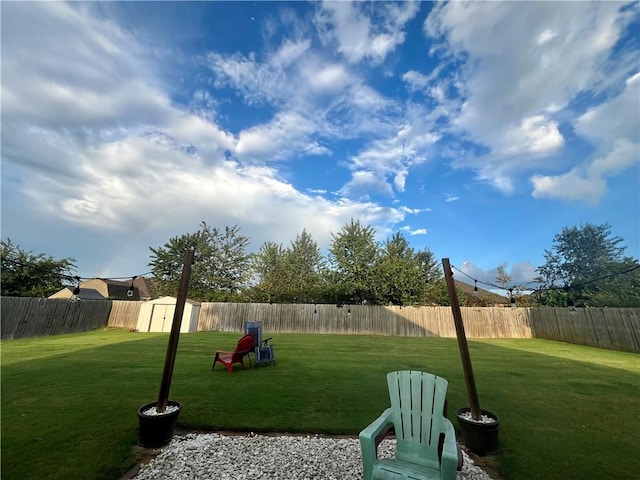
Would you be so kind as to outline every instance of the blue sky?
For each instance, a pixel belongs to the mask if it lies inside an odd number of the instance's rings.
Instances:
[[[479,280],[494,281],[496,267],[504,264],[516,283],[530,281],[562,226],[610,222],[613,234],[624,237],[628,255],[640,256],[640,8],[638,3],[594,2],[351,3],[347,2],[108,2],[104,3],[2,2],[2,236],[33,252],[76,258],[79,276],[131,276],[148,272],[149,248],[163,245],[170,237],[196,231],[201,221],[221,227],[238,224],[256,251],[265,240],[287,244],[305,228],[325,251],[335,233],[353,217],[375,228],[380,241],[400,230],[417,250],[426,247]]]

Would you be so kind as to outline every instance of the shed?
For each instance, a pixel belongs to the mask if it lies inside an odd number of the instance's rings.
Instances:
[[[177,301],[176,297],[167,296],[143,303],[140,308],[137,324],[137,331],[142,332],[170,332]],[[185,305],[180,331],[182,333],[196,332],[197,330],[200,311],[200,303],[192,300],[187,299]]]

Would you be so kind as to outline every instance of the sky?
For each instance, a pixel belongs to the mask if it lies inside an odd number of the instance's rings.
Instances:
[[[236,225],[250,240],[249,251],[257,251],[266,240],[287,245],[306,228],[325,254],[333,238],[352,218],[374,228],[379,242],[400,231],[417,251],[426,248],[476,279],[493,282],[500,264],[519,283],[531,282],[562,227],[609,223],[612,234],[623,238],[627,256],[640,257],[640,4],[611,2],[537,2],[374,3],[326,2],[1,2],[1,235],[27,251],[76,260],[77,274],[84,277],[124,277],[148,273],[151,251],[174,237],[197,231],[201,222],[221,228]]]

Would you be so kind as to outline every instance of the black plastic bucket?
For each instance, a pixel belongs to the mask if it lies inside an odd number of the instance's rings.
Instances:
[[[169,443],[173,436],[178,417],[182,408],[182,404],[176,401],[167,401],[167,407],[179,407],[170,413],[165,413],[153,415],[148,415],[143,412],[148,410],[157,406],[157,402],[155,402],[144,405],[138,409],[139,428],[138,437],[138,444],[143,447],[148,448],[157,448]]]
[[[499,452],[499,429],[500,421],[497,415],[485,410],[481,410],[481,414],[485,415],[495,420],[495,422],[489,423],[485,423],[475,422],[461,417],[461,414],[470,412],[470,408],[467,407],[456,410],[456,416],[461,432],[464,445],[473,452],[481,456],[493,455]]]

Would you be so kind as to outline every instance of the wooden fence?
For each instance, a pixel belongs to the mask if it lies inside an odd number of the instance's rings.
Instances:
[[[340,308],[330,305],[231,303],[201,303],[198,331],[241,331],[243,322],[261,320],[267,333],[288,332],[389,335],[429,337],[456,337],[450,307],[415,307],[346,305]],[[470,338],[541,338],[616,350],[640,353],[640,308],[587,308],[571,313],[565,308],[543,308],[461,307],[466,334]],[[135,329],[142,302],[126,301],[87,301],[51,300],[32,298],[15,298],[3,297],[1,305],[1,330],[3,339],[84,331],[105,326]]]
[[[534,337],[616,350],[640,353],[640,308],[581,308],[572,313],[566,308],[531,308],[529,313],[531,317]]]
[[[85,331],[107,326],[111,308],[111,301],[72,301],[64,299],[54,299],[2,297],[0,307],[0,326],[2,339],[12,339],[26,337],[42,336]]]
[[[113,327],[117,327],[135,330],[137,326],[138,317],[141,307],[144,302],[135,301],[113,300],[110,314],[108,320],[108,326]]]
[[[198,330],[241,331],[244,321],[259,320],[263,321],[265,332],[297,332],[389,335],[431,337],[429,336],[455,337],[456,334],[450,307],[429,307],[369,306],[355,305],[338,308],[334,305],[266,304],[246,304],[202,303],[199,320]],[[466,334],[471,338],[532,338],[532,333],[526,309],[484,308],[463,308]]]

